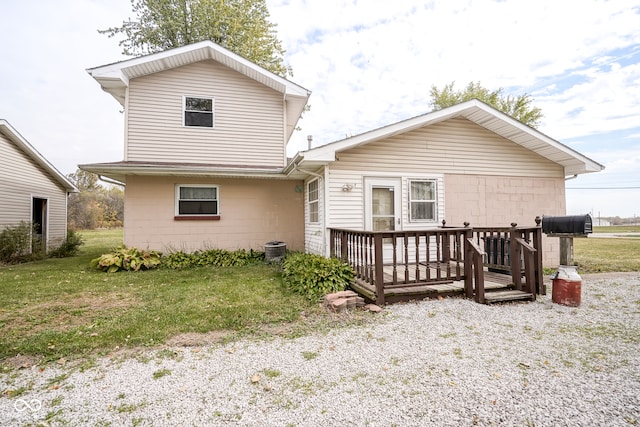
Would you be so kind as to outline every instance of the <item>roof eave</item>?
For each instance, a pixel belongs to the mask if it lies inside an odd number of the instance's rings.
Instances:
[[[105,164],[98,163],[96,164],[87,164],[79,165],[80,169],[115,180],[124,184],[126,183],[126,177],[131,175],[144,176],[182,176],[240,178],[275,179],[287,179],[288,177],[284,169],[280,168],[266,169],[250,169],[238,167],[211,167],[204,165],[181,165],[177,166],[167,165],[152,165],[154,164],[143,165]]]
[[[334,161],[337,153],[379,140],[387,138],[456,117],[462,117],[475,123],[556,163],[561,165],[572,174],[578,174],[602,171],[605,167],[563,144],[495,109],[487,104],[478,100],[471,100],[454,106],[432,112],[373,130],[368,132],[312,149],[303,152],[305,161]],[[519,142],[500,133],[490,127],[488,118],[499,120],[520,136],[527,139],[532,138],[544,144],[554,152],[553,156],[543,150],[536,151]],[[481,115],[486,120],[481,120]]]
[[[210,41],[203,41],[193,44],[97,67],[87,69],[88,73],[101,84],[102,88],[116,98],[119,102],[123,103],[123,91],[129,84],[129,79],[151,74],[209,59],[220,63],[289,97],[304,99],[303,109],[310,94],[310,91],[284,78],[265,69],[242,57]]]

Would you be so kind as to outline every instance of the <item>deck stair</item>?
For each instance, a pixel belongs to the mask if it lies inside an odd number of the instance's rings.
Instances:
[[[534,299],[534,295],[531,293],[515,290],[505,290],[507,291],[486,292],[484,296],[485,304],[489,304],[499,302],[506,302],[515,301],[526,300],[530,301]]]

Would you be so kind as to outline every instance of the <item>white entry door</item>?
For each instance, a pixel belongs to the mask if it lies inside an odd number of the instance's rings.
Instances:
[[[372,231],[388,231],[401,230],[401,180],[398,178],[365,178],[365,229]],[[384,248],[384,255],[385,263],[393,261],[393,246],[390,240],[385,239]],[[398,261],[403,252],[399,247],[397,251]]]

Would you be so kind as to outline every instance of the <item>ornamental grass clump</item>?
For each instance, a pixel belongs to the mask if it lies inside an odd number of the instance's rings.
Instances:
[[[347,264],[335,258],[326,258],[320,255],[300,253],[292,253],[287,256],[283,263],[283,277],[286,284],[290,289],[300,294],[310,301],[315,302],[319,301],[323,296],[327,294],[344,290],[353,282],[355,276],[351,267]]]

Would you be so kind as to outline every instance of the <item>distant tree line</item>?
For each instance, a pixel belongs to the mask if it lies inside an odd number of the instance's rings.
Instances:
[[[123,225],[124,213],[124,190],[116,185],[104,185],[100,183],[99,177],[95,174],[77,169],[75,173],[68,174],[68,178],[75,184],[79,191],[70,195],[68,203],[68,227],[73,230],[120,227]]]

